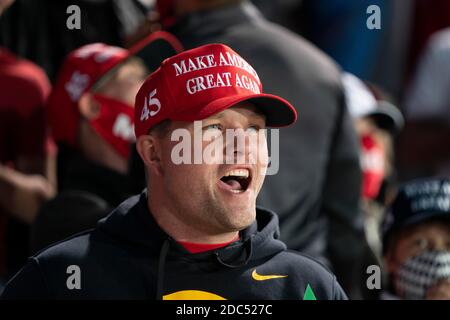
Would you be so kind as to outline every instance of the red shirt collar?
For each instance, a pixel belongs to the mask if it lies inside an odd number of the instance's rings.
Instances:
[[[232,239],[232,240],[225,243],[213,244],[194,243],[181,241],[176,241],[181,245],[188,251],[193,254],[198,253],[209,251],[220,248],[224,247],[235,241],[239,240],[239,235]]]

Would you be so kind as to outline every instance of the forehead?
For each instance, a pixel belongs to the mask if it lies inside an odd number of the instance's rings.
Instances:
[[[131,73],[144,74],[148,73],[147,69],[145,65],[140,59],[135,57],[131,57],[117,68],[114,73],[115,78],[119,78],[124,75]]]
[[[423,235],[429,235],[435,237],[441,236],[445,236],[450,237],[450,223],[448,220],[432,219],[434,220],[427,221],[407,228],[400,233],[400,237],[405,239],[406,238]]]
[[[131,75],[140,81],[142,81],[138,78],[144,78],[149,73],[144,63],[140,58],[135,57],[131,57],[116,67],[111,70],[100,78],[95,84],[92,89],[92,91],[101,91],[105,86],[120,82],[124,79],[128,79]]]
[[[244,119],[247,121],[253,121],[262,122],[261,125],[264,126],[266,117],[256,106],[252,104],[247,102],[243,102],[236,105],[213,115],[201,121],[209,122],[214,121],[234,120],[237,118]],[[170,121],[170,123],[166,131],[172,132],[174,130],[181,128],[186,128],[188,129],[193,127],[193,122],[177,121]]]

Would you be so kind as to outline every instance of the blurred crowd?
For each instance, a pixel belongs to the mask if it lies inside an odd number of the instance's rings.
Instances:
[[[351,299],[450,299],[450,0],[434,0],[432,6],[425,0],[142,0],[94,0],[62,1],[0,0],[0,289],[23,265],[28,257],[56,242],[90,228],[130,195],[140,193],[145,187],[145,172],[133,144],[133,107],[136,93],[145,79],[165,59],[178,52],[207,43],[224,43],[234,49],[254,66],[265,85],[265,92],[277,94],[289,100],[299,113],[298,123],[280,134],[280,161],[278,175],[267,176],[257,204],[278,211],[282,239],[288,246],[321,261],[333,271]],[[81,28],[72,30],[67,27],[68,7],[74,4],[80,7]],[[380,29],[368,29],[366,22],[371,14],[365,11],[371,4],[380,7]],[[373,265],[382,266],[381,286],[369,287],[367,267]],[[112,69],[109,63],[122,62]]]

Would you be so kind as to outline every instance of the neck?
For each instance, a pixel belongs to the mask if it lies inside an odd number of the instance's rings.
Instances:
[[[189,219],[183,219],[183,214],[186,216],[185,208],[177,211],[169,201],[160,200],[165,198],[157,193],[158,188],[149,189],[147,204],[150,212],[159,226],[164,231],[175,240],[179,242],[184,242],[200,244],[217,244],[231,242],[239,236],[239,231],[224,232],[207,230],[201,228],[200,224],[195,221],[185,221]]]

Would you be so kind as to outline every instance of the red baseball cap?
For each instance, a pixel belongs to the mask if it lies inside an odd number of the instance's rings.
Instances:
[[[47,104],[49,121],[54,139],[58,142],[65,142],[71,145],[76,145],[78,127],[80,116],[77,105],[81,96],[131,56],[141,57],[150,70],[155,70],[163,59],[183,50],[181,45],[175,37],[165,31],[158,31],[146,37],[129,49],[122,48],[100,43],[96,43],[85,45],[73,51],[67,56],[59,73]]]
[[[91,88],[94,83],[115,66],[126,59],[129,55],[127,50],[117,47],[110,46],[100,43],[93,43],[82,47],[70,53],[66,59],[60,71],[56,82],[51,94],[47,105],[48,109],[49,122],[55,142],[66,142],[72,145],[76,145],[76,141],[80,116],[77,106],[80,97]]]
[[[180,53],[165,60],[157,70],[149,76],[140,89],[135,99],[135,133],[137,137],[148,133],[150,128],[164,120],[187,121],[201,120],[244,101],[252,103],[266,115],[266,126],[271,127],[283,127],[294,123],[297,118],[297,112],[291,104],[282,98],[275,95],[263,93],[261,81],[253,67],[228,46],[221,44],[210,44]]]

